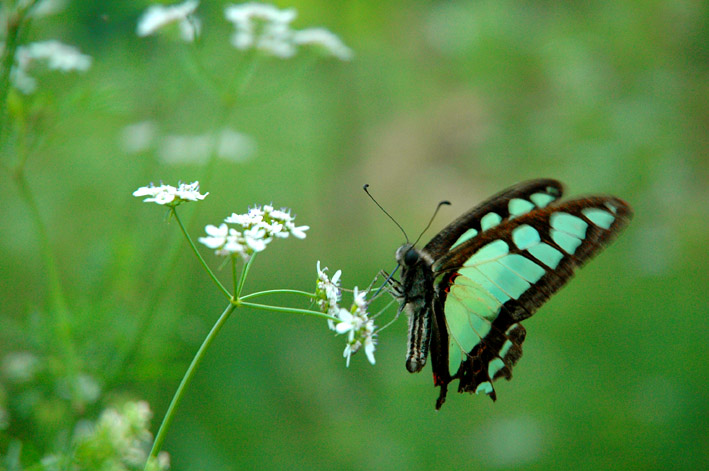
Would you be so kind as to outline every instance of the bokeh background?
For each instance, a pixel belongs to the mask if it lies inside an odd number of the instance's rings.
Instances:
[[[449,199],[427,236],[488,195],[524,179],[549,176],[566,182],[568,195],[612,194],[628,200],[637,213],[629,229],[526,324],[528,336],[512,381],[497,383],[498,401],[453,393],[438,413],[429,369],[412,376],[404,368],[406,326],[403,318],[379,335],[374,367],[359,353],[345,369],[342,341],[316,318],[238,310],[216,340],[180,408],[166,442],[174,470],[301,469],[706,469],[709,465],[707,333],[708,237],[709,6],[701,1],[673,0],[593,2],[491,1],[277,1],[277,5],[297,8],[296,28],[325,25],[355,51],[352,62],[322,59],[306,52],[290,60],[261,57],[226,119],[219,102],[186,72],[184,44],[164,35],[138,39],[134,25],[149,2],[71,2],[58,14],[33,21],[27,40],[60,39],[94,58],[86,74],[45,74],[34,97],[24,97],[31,126],[26,174],[58,261],[81,370],[101,391],[79,411],[61,393],[62,358],[49,312],[47,270],[39,251],[37,231],[24,200],[7,171],[2,174],[0,237],[0,358],[28,352],[35,359],[33,374],[18,383],[5,366],[1,374],[0,456],[22,443],[22,463],[29,465],[62,446],[76,424],[121,398],[147,400],[154,411],[154,432],[186,367],[225,304],[161,208],[141,203],[130,192],[150,182],[200,181],[209,198],[184,210],[193,238],[203,234],[203,227],[259,202],[292,207],[299,223],[311,225],[307,239],[278,241],[259,257],[248,279],[247,291],[274,288],[314,289],[316,261],[342,273],[343,287],[367,286],[380,269],[391,270],[402,235],[360,190],[364,182],[414,238],[425,225],[439,200]],[[243,55],[228,44],[232,26],[223,19],[224,1],[200,5],[204,41],[197,53],[210,73],[241,86]],[[169,145],[171,136],[208,136],[224,126],[247,136],[245,151],[208,165],[173,154],[188,144]],[[203,249],[207,262],[217,269],[222,262]],[[138,343],[127,364],[116,361]],[[299,299],[273,301],[306,307]],[[380,324],[394,316],[393,307],[382,315]]]

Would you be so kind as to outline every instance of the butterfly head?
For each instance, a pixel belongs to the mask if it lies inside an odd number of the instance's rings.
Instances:
[[[400,266],[405,269],[412,267],[419,263],[422,257],[420,252],[411,244],[408,243],[403,245],[397,250],[396,255],[396,259]]]

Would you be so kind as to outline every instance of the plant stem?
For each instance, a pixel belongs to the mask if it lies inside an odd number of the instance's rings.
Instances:
[[[309,315],[335,321],[340,321],[333,316],[317,311],[295,308],[267,305],[245,302],[241,300],[235,300],[236,305],[255,309],[272,311],[276,312]]]
[[[240,299],[240,295],[243,289],[244,284],[251,265],[256,256],[255,252],[250,258],[243,268],[241,276],[238,283],[235,295],[235,299]]]
[[[244,300],[267,295],[276,294],[295,294],[303,296],[310,298],[315,298],[316,296],[315,294],[299,290],[287,289],[276,289],[272,290],[269,290],[253,293],[243,296],[238,299]]]
[[[221,315],[201,345],[187,370],[176,391],[156,435],[145,469],[146,469],[151,458],[156,458],[162,446],[171,423],[174,418],[176,409],[179,405],[184,395],[186,389],[189,385],[208,348],[223,326],[226,321],[237,306],[231,302]]]
[[[222,292],[227,299],[232,299],[232,295],[228,291],[221,283],[206,263],[197,249],[188,233],[183,224],[177,212],[175,207],[172,207],[171,210],[191,248],[199,260],[201,264],[208,274],[213,281]]]
[[[14,176],[22,197],[29,208],[31,216],[35,224],[39,239],[40,251],[46,267],[50,300],[49,307],[54,320],[54,326],[56,337],[60,344],[67,375],[70,379],[72,393],[77,400],[75,386],[73,379],[77,376],[78,366],[78,360],[72,338],[72,331],[67,304],[55,256],[49,238],[48,233],[36,202],[23,172],[19,170]]]

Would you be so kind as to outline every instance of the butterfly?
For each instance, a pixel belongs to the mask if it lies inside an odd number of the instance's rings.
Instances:
[[[496,400],[494,381],[502,377],[511,379],[513,367],[521,357],[526,332],[521,322],[528,318],[571,278],[575,270],[596,254],[629,224],[633,212],[628,204],[618,198],[607,196],[592,196],[559,202],[563,192],[562,183],[551,179],[537,179],[518,184],[497,194],[454,220],[421,249],[407,242],[396,251],[396,259],[402,271],[400,282],[389,276],[390,291],[409,318],[406,369],[412,373],[422,371],[430,352],[434,386],[441,387],[435,407],[439,409],[445,401],[449,383],[458,379],[458,392],[483,393]]]

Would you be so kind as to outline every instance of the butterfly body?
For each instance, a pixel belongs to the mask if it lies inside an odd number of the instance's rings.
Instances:
[[[397,250],[396,259],[402,271],[400,281],[391,280],[392,292],[409,319],[406,369],[412,373],[422,370],[430,354],[435,386],[442,388],[435,408],[440,408],[446,397],[448,384],[458,378],[458,392],[484,393],[496,400],[493,381],[501,377],[510,379],[512,368],[522,355],[522,344],[527,333],[520,322],[529,317],[572,277],[573,271],[594,255],[628,224],[632,214],[628,205],[618,198],[597,196],[559,202],[563,189],[559,181],[540,179],[519,184],[496,195],[456,219],[421,249],[407,243]]]

